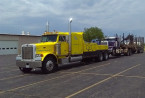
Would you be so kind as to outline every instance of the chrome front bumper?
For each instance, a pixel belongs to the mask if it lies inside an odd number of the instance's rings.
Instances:
[[[41,57],[38,57],[33,60],[23,60],[22,57],[18,56],[16,58],[16,66],[24,68],[35,68],[42,67]]]

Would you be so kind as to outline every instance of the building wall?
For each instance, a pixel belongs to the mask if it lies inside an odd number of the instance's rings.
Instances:
[[[7,41],[12,40],[18,40],[19,38],[19,36],[11,35],[4,34],[0,34],[0,40],[9,40]]]
[[[18,50],[18,54],[22,53],[21,52],[21,45],[26,44],[36,43],[40,42],[41,38],[40,36],[19,36],[19,43],[18,47],[19,45]]]
[[[24,44],[36,43],[40,42],[41,38],[40,36],[36,36],[26,35],[14,35],[4,34],[0,34],[0,43],[1,41],[0,45],[1,43],[0,47],[3,47],[5,45],[3,44],[3,45],[1,44],[7,42],[6,43],[10,42],[8,43],[13,42],[17,42],[18,44],[17,50],[17,54],[20,54],[21,52],[21,45]],[[1,53],[0,54],[2,54],[2,52],[3,52],[2,48],[0,51]],[[3,54],[7,54],[8,53],[3,53]]]

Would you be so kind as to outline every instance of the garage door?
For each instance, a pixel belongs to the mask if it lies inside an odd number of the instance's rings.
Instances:
[[[0,55],[4,55],[13,54],[18,54],[18,41],[0,41]]]

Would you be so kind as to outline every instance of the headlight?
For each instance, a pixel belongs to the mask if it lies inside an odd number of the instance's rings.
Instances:
[[[36,57],[43,57],[43,54],[36,54]]]

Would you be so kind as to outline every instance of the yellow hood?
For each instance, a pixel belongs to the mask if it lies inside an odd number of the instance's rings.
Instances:
[[[43,42],[35,44],[36,46],[36,54],[40,54],[49,53],[54,53],[55,51],[55,46],[56,42]]]

